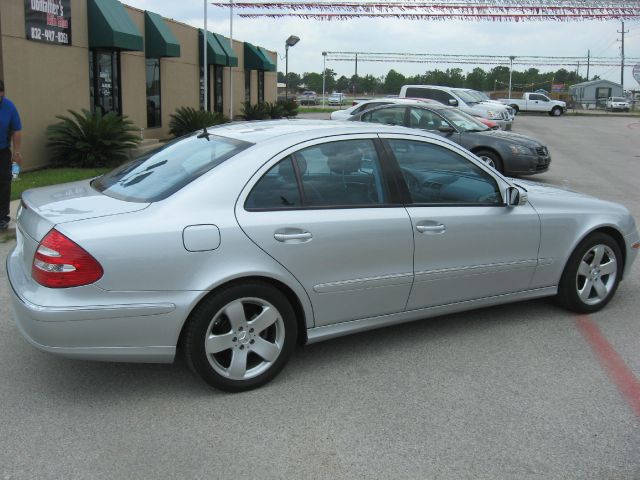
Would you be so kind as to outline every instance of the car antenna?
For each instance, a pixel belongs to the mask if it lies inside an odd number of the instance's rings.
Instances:
[[[206,127],[204,127],[202,133],[201,133],[196,137],[199,138],[206,138],[207,141],[211,141],[209,140],[209,136],[212,135],[208,132]]]

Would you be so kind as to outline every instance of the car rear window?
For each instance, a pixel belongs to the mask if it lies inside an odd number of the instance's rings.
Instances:
[[[210,134],[206,136],[199,132],[173,141],[160,148],[133,160],[94,180],[91,184],[94,189],[108,196],[122,200],[134,202],[153,202],[161,200],[176,192],[203,174],[254,144],[238,140]]]

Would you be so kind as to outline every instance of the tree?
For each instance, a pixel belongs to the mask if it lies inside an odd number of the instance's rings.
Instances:
[[[483,91],[487,89],[487,74],[481,67],[475,67],[466,77],[465,83],[466,87],[471,89]]]
[[[313,72],[305,72],[302,77],[302,80],[308,90],[312,90],[317,92],[321,92],[323,83],[321,74]]]
[[[390,94],[399,94],[401,88],[406,82],[405,76],[391,69],[386,76],[384,83],[384,92]]]
[[[349,79],[343,75],[337,80],[335,86],[335,90],[339,92],[348,92],[349,90]]]

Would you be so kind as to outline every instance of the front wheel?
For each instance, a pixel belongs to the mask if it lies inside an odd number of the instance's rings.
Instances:
[[[563,112],[562,108],[558,107],[555,107],[551,110],[550,115],[553,116],[561,116]]]
[[[494,152],[487,150],[479,150],[474,153],[485,163],[494,169],[501,173],[504,173],[504,168],[502,160],[499,155]]]
[[[597,232],[584,239],[576,248],[572,254],[566,266],[560,281],[557,299],[566,308],[578,313],[592,313],[600,310],[611,300],[618,287],[623,268],[622,255],[620,248],[613,238],[606,234]]]
[[[261,386],[274,378],[285,365],[294,348],[297,336],[297,325],[294,311],[287,299],[280,291],[265,283],[259,281],[225,287],[204,300],[193,311],[185,332],[185,351],[188,365],[204,380],[211,385],[222,390],[234,392],[248,390]]]

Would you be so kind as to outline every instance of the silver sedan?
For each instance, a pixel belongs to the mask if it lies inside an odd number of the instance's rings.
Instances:
[[[504,177],[461,147],[439,136],[404,128],[351,122],[282,121],[231,124],[208,129],[178,140],[94,180],[31,190],[24,193],[18,217],[17,245],[6,261],[16,322],[25,339],[41,350],[74,358],[115,361],[172,362],[179,345],[192,369],[211,385],[229,391],[252,389],[272,379],[283,367],[297,343],[311,343],[351,333],[447,313],[551,295],[573,312],[595,312],[610,302],[620,282],[628,273],[640,247],[637,225],[625,207],[573,192]]]

